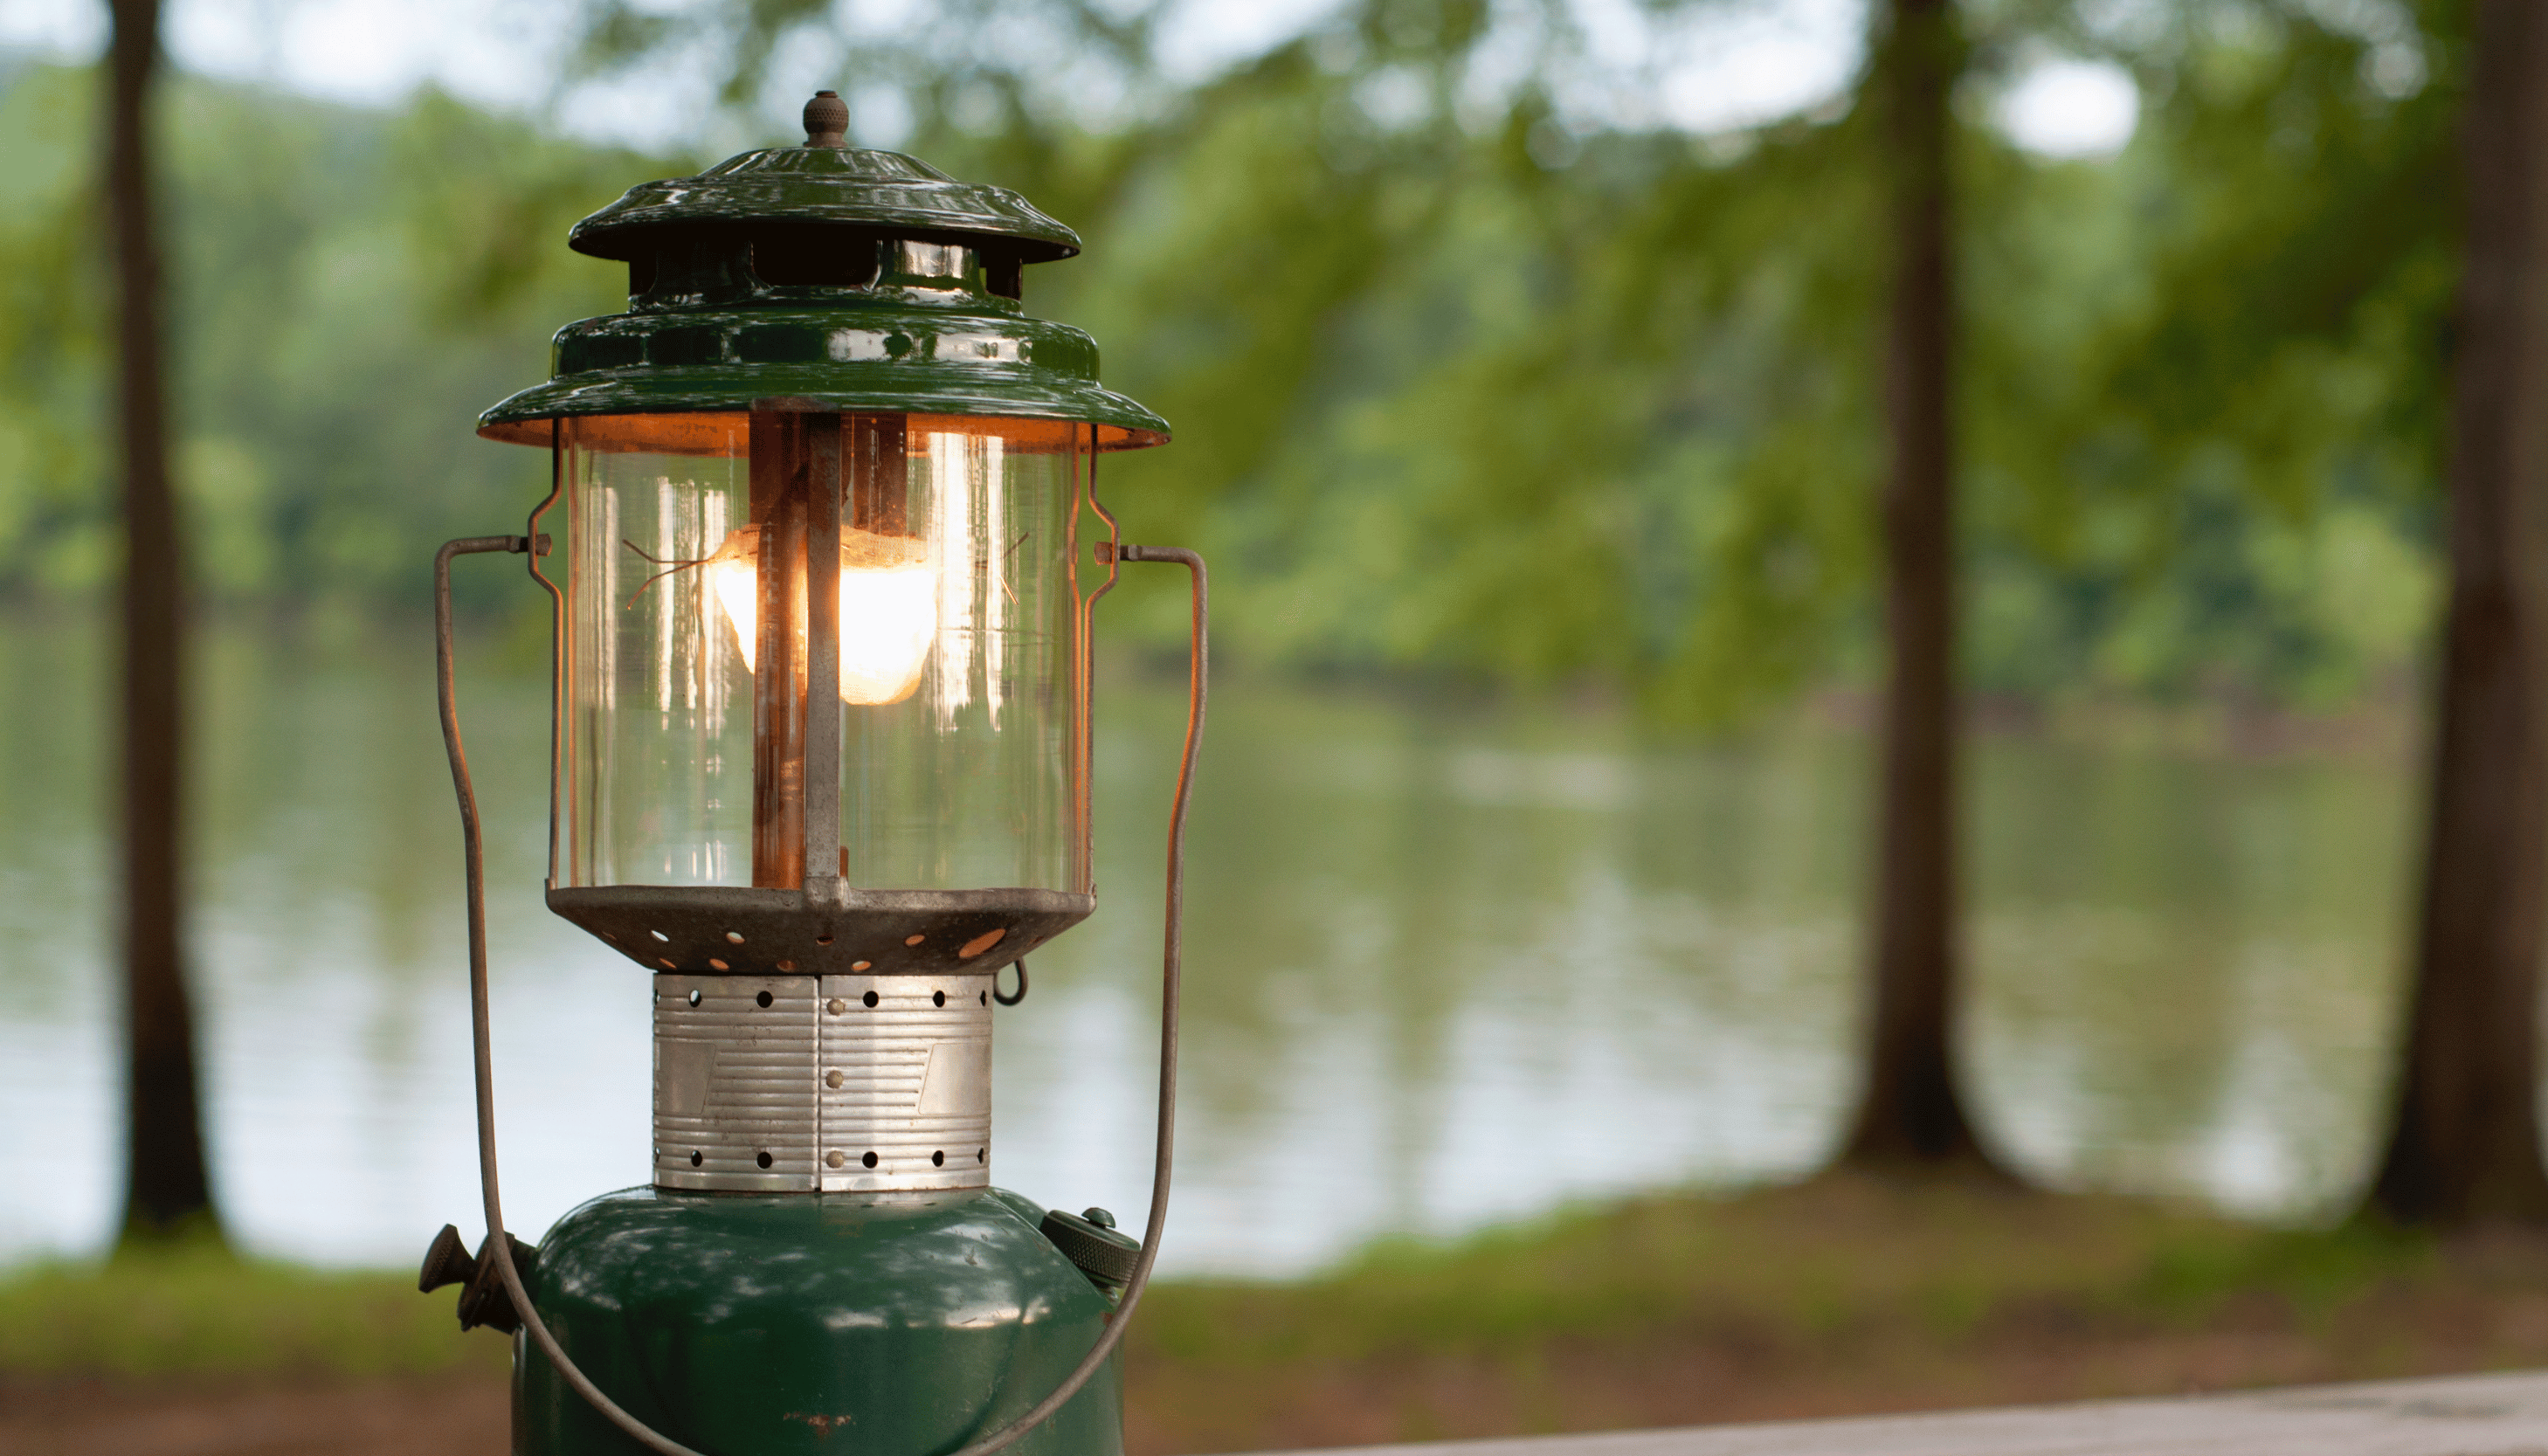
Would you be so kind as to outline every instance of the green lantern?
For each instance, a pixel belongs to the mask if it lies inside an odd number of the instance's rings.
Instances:
[[[1203,706],[1205,572],[1193,553],[1123,544],[1095,489],[1101,455],[1166,442],[1166,422],[1099,385],[1093,341],[1023,311],[1025,268],[1077,253],[1078,237],[1008,190],[956,182],[907,156],[843,146],[846,107],[829,91],[806,107],[807,143],[741,154],[697,176],[642,184],[572,230],[571,247],[629,265],[630,311],[560,330],[553,377],[482,415],[481,434],[551,451],[554,487],[521,535],[452,541],[436,560],[443,713],[466,835],[486,1240],[473,1257],[447,1227],[426,1257],[422,1287],[462,1284],[461,1321],[514,1331],[516,1453],[823,1451],[841,1436],[869,1456],[982,1456],[1006,1446],[1057,1456],[1119,1456],[1123,1441],[1115,1349],[1158,1248],[1171,1146],[1184,810]],[[1143,1239],[991,1187],[991,1020],[1027,994],[1026,956],[1094,910],[1090,712],[1091,611],[1127,560],[1185,564],[1194,585],[1192,712],[1171,824],[1157,1173]],[[589,1201],[531,1246],[503,1236],[495,1148],[478,823],[453,707],[447,576],[454,556],[518,551],[556,604],[550,907],[625,955],[651,981],[656,1029],[651,1183]]]

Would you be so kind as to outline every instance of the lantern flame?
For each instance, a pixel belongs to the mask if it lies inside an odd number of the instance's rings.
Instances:
[[[923,540],[844,527],[839,578],[839,694],[846,703],[881,706],[905,700],[915,691],[938,628],[937,576]],[[733,630],[747,671],[758,671],[758,525],[737,527],[704,566],[708,586]]]

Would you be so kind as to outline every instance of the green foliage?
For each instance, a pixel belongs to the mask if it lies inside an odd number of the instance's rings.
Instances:
[[[1659,1197],[1567,1214],[1443,1244],[1394,1240],[1301,1286],[1226,1283],[1165,1285],[1143,1306],[1143,1338],[1161,1357],[1241,1368],[1271,1362],[1358,1360],[1387,1356],[1501,1356],[1567,1342],[1625,1347],[1701,1333],[1757,1348],[1851,1347],[1869,1340],[1960,1341],[2048,1320],[2113,1332],[2205,1325],[2236,1302],[2265,1301],[2307,1321],[2396,1284],[2439,1281],[2447,1265],[2429,1239],[2354,1227],[2318,1230],[2262,1228],[2152,1202],[1827,1176],[1808,1184],[1724,1198]]]
[[[2114,1298],[2119,1308],[2155,1316],[2189,1327],[2212,1320],[2233,1297],[2262,1294],[2276,1298],[2307,1321],[2322,1321],[2334,1309],[2386,1280],[2427,1277],[2440,1268],[2440,1252],[2427,1235],[2359,1220],[2328,1230],[2248,1230],[2241,1236],[2224,1238],[2215,1230],[2171,1236],[2151,1249],[2143,1275]]]
[[[735,134],[775,141],[774,66],[832,55],[855,115],[906,118],[908,148],[956,173],[1017,187],[1084,231],[1088,256],[1030,274],[1030,307],[1089,327],[1108,348],[1108,379],[1177,424],[1174,448],[1108,461],[1105,487],[1140,536],[1202,544],[1221,565],[1223,641],[1250,656],[1325,669],[1418,671],[1523,684],[1615,683],[1670,718],[1728,720],[1870,659],[1885,246],[1873,116],[1850,104],[1734,135],[1593,128],[1553,100],[1590,64],[1567,6],[1357,0],[1317,31],[1198,85],[1172,83],[1155,59],[1160,11],[1064,0],[961,0],[886,40],[835,32],[837,6],[721,0],[586,10],[582,75],[706,56]],[[2151,6],[2120,29],[2056,0],[1969,0],[1969,72],[1958,143],[1966,657],[1976,686],[2007,695],[2229,693],[2336,704],[2412,667],[2431,618],[2447,315],[2456,278],[2457,9],[2432,3],[2375,34],[2301,0]],[[183,478],[199,584],[221,600],[411,602],[438,538],[503,527],[540,492],[540,462],[467,434],[471,414],[540,373],[537,340],[561,321],[620,307],[617,270],[565,251],[565,226],[634,181],[697,163],[591,148],[425,94],[395,113],[362,113],[188,81],[167,105]],[[75,592],[112,576],[115,546],[102,447],[103,303],[87,231],[85,76],[34,67],[0,91],[0,590]],[[2000,86],[2048,46],[2130,64],[2146,100],[2140,133],[2118,159],[2059,162],[2017,152],[1983,119]],[[1134,582],[1112,623],[1170,642],[1182,628],[1171,591]],[[1537,69],[1482,80],[1519,41]]]
[[[453,1315],[453,1295],[419,1296],[411,1278],[373,1272],[330,1273],[235,1258],[211,1244],[133,1253],[102,1264],[44,1264],[0,1274],[0,1371],[12,1375],[175,1375],[276,1373],[366,1375],[434,1371],[470,1366],[502,1368],[509,1344],[487,1333],[464,1337]]]
[[[171,87],[162,108],[178,476],[195,586],[212,600],[308,604],[409,602],[420,598],[433,544],[451,535],[507,528],[545,492],[546,461],[473,436],[475,412],[544,374],[541,341],[557,321],[620,307],[618,270],[560,248],[566,226],[625,185],[677,163],[558,142],[427,93],[395,114],[366,113],[187,80]],[[10,345],[0,387],[0,589],[77,591],[110,583],[116,568],[116,510],[106,450],[107,323],[84,162],[92,92],[84,72],[33,66],[10,73],[0,94],[0,145],[15,194],[0,230],[0,334]]]
[[[2054,167],[2015,191],[2018,228],[1979,234],[1975,262],[2015,300],[2054,303],[2042,318],[1976,306],[1973,382],[2019,408],[1968,401],[1976,455],[1975,669],[1985,685],[2028,693],[2058,687],[2064,667],[2110,688],[2164,693],[2225,686],[2318,705],[2342,698],[2415,655],[2437,592],[2433,529],[2441,469],[2447,322],[2457,272],[2456,40],[2440,7],[2415,36],[2428,79],[2401,96],[2380,84],[2378,38],[2334,30],[2304,5],[2187,6],[2131,53],[2147,101],[2134,146],[2100,176]],[[2034,268],[2032,284],[2001,270]]]

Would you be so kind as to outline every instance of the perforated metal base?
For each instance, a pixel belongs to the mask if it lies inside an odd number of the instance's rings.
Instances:
[[[548,907],[653,970],[708,974],[973,974],[1017,960],[1093,912],[1094,896],[1029,888],[882,891],[848,888],[836,879],[816,879],[803,891],[723,886],[621,886],[550,888]]]

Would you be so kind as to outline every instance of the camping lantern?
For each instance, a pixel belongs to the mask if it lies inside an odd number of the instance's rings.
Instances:
[[[1101,454],[1165,442],[1165,422],[1099,385],[1089,337],[1023,312],[1024,267],[1075,254],[1078,237],[1008,190],[959,183],[906,156],[844,146],[845,106],[827,91],[806,107],[806,144],[741,154],[697,176],[643,184],[572,229],[572,248],[628,264],[630,311],[560,330],[553,378],[488,410],[481,434],[550,450],[554,485],[522,535],[452,541],[435,563],[444,714],[466,843],[486,1240],[473,1257],[447,1227],[427,1254],[421,1287],[462,1283],[461,1321],[514,1332],[517,1453],[814,1451],[840,1430],[866,1456],[984,1456],[995,1449],[1118,1456],[1123,1442],[1114,1351],[1158,1248],[1171,1146],[1183,813],[1203,705],[1205,573],[1193,553],[1123,545],[1095,488]],[[1144,1238],[991,1187],[993,1008],[1025,997],[1025,956],[1095,909],[1090,803],[1091,609],[1127,560],[1182,563],[1194,587],[1191,715],[1170,831],[1157,1174]],[[455,555],[520,552],[555,604],[550,906],[649,972],[654,1008],[653,1179],[573,1210],[534,1248],[504,1235],[497,1176],[478,822],[453,707],[448,577]]]

